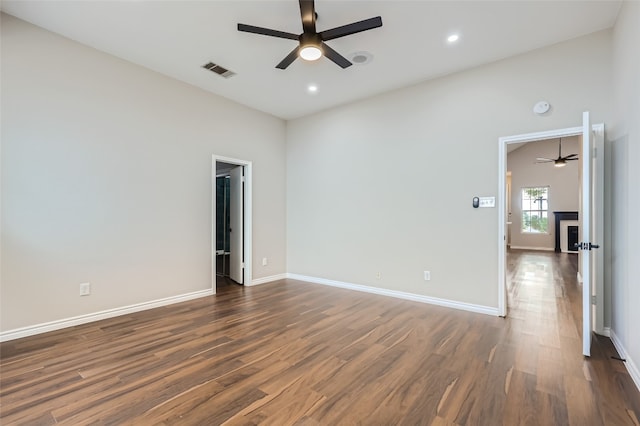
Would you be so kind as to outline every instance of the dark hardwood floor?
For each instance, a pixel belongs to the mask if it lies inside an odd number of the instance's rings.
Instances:
[[[617,353],[608,338],[595,335],[591,359],[581,357],[579,289],[576,285],[575,255],[531,252],[509,253],[510,309],[507,319],[289,280],[251,287],[220,283],[218,295],[0,344],[0,424],[56,425],[115,424],[243,425],[261,424],[334,425],[639,425],[640,396],[622,362],[610,358]]]

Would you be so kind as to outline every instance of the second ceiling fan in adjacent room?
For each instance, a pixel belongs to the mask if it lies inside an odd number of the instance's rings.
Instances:
[[[561,149],[562,137],[559,140],[559,146],[558,157],[555,159],[546,158],[542,157],[538,157],[536,163],[548,163],[553,162],[555,167],[563,167],[567,165],[567,161],[571,161],[578,160],[578,154],[571,154],[566,156],[562,156],[562,147]]]

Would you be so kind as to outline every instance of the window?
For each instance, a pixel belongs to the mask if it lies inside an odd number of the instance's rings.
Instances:
[[[548,201],[549,187],[533,187],[529,188],[523,188],[521,194],[522,216],[522,224],[521,231],[524,233],[548,233]]]

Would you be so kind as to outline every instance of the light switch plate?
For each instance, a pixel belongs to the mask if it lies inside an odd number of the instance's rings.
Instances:
[[[495,206],[495,197],[480,197],[479,200],[479,207],[482,208],[494,208]]]

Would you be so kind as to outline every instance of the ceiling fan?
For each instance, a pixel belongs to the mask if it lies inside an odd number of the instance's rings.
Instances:
[[[325,42],[331,40],[382,26],[382,20],[380,16],[319,32],[316,31],[316,24],[317,14],[315,10],[314,0],[299,0],[300,10],[302,20],[303,32],[298,35],[286,32],[238,23],[238,31],[246,32],[293,40],[297,40],[300,44],[275,67],[279,69],[285,69],[299,56],[303,59],[310,61],[318,60],[323,55],[344,69],[352,65],[350,61],[328,46]]]
[[[569,161],[578,160],[578,154],[572,154],[563,157],[561,151],[561,145],[562,137],[559,140],[559,154],[557,159],[542,158],[538,157],[536,163],[546,163],[553,162],[555,167],[562,167],[566,166],[568,160]]]

